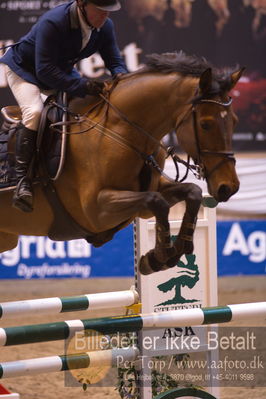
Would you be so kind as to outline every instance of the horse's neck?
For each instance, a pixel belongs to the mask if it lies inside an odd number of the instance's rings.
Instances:
[[[125,83],[113,98],[115,104],[129,119],[138,123],[144,129],[152,133],[155,138],[159,140],[166,134],[174,128],[178,116],[187,105],[190,99],[193,97],[197,83],[197,79],[185,78],[176,73],[163,74],[155,73],[151,74],[136,75],[131,82]]]
[[[99,103],[99,99],[94,97],[95,96],[87,96],[84,98],[75,98],[70,101],[69,106],[69,110],[74,113],[83,115],[89,111],[89,109],[93,109],[96,104]]]

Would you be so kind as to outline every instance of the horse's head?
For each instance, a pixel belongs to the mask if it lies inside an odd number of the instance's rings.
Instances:
[[[193,98],[191,107],[183,119],[179,120],[177,128],[177,134],[178,140],[181,146],[193,159],[195,164],[199,166],[202,173],[207,182],[209,192],[218,202],[226,201],[239,190],[239,182],[235,168],[235,159],[232,150],[232,137],[237,118],[233,111],[231,104],[232,100],[228,93],[235,85],[241,76],[243,69],[238,70],[234,72],[227,70],[213,72],[210,67],[201,74],[196,94]]]
[[[144,68],[131,74],[126,75],[112,82],[110,87],[106,86],[110,101],[106,100],[111,111],[108,115],[108,128],[113,125],[116,132],[120,132],[126,140],[129,148],[143,157],[143,153],[151,154],[157,151],[161,138],[175,128],[179,144],[193,159],[207,181],[209,193],[218,201],[226,201],[239,189],[239,181],[236,174],[234,155],[232,151],[232,137],[237,118],[232,109],[229,93],[241,76],[243,69],[235,71],[223,68],[213,68],[205,59],[187,55],[182,52],[177,53],[155,54],[148,56],[148,61]]]

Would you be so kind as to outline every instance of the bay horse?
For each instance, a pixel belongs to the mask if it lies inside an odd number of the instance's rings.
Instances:
[[[107,83],[101,100],[91,107],[91,99],[73,99],[69,105],[69,112],[72,116],[68,126],[68,143],[64,168],[54,186],[65,208],[88,235],[92,244],[99,246],[112,239],[115,232],[125,227],[137,217],[143,218],[156,217],[156,239],[155,248],[142,257],[139,266],[142,274],[148,274],[174,266],[182,255],[193,252],[193,234],[202,197],[201,189],[196,184],[179,182],[170,179],[161,173],[167,153],[160,140],[170,132],[175,130],[180,147],[192,158],[206,180],[209,193],[219,202],[228,200],[239,189],[239,181],[236,174],[234,157],[231,146],[233,131],[237,118],[233,111],[229,93],[241,76],[243,69],[214,68],[205,59],[186,55],[182,52],[148,56],[146,65],[136,72],[124,75]],[[34,211],[29,215],[11,207],[12,192],[1,193],[0,226],[0,252],[16,247],[19,235],[47,236],[53,220],[53,212],[39,184],[34,186]],[[169,208],[180,201],[185,201],[186,207],[180,231],[175,241],[171,240],[168,218]]]

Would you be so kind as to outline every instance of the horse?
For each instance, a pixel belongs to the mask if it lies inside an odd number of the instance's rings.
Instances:
[[[102,98],[97,98],[92,108],[91,99],[72,99],[68,105],[69,119],[67,123],[68,142],[64,167],[60,176],[54,183],[54,187],[64,207],[87,236],[80,235],[97,247],[112,239],[115,233],[128,225],[137,217],[144,218],[155,217],[156,225],[155,247],[141,258],[139,266],[141,273],[148,274],[173,267],[182,255],[193,252],[193,234],[202,197],[201,189],[194,183],[176,181],[164,175],[163,168],[167,153],[161,139],[171,131],[175,132],[180,147],[191,157],[207,183],[209,193],[219,202],[226,201],[239,190],[239,182],[235,168],[235,159],[232,150],[232,135],[237,119],[232,107],[229,93],[242,75],[243,69],[235,68],[217,68],[201,57],[191,56],[181,53],[151,54],[142,69],[106,82]],[[0,252],[12,249],[17,246],[19,235],[47,236],[53,222],[53,212],[40,184],[34,184],[34,212],[27,214],[12,207],[12,192],[1,192],[0,227]],[[169,208],[181,201],[185,201],[185,211],[178,236],[172,241],[168,220]]]

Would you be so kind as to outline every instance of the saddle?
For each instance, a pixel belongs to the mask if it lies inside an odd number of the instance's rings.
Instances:
[[[63,116],[62,109],[53,104],[53,98],[48,98],[45,104],[40,123],[37,140],[37,156],[35,162],[33,182],[38,182],[42,176],[40,176],[40,170],[50,179],[54,181],[58,179],[62,171],[64,164],[67,138],[64,132],[53,131],[49,133],[49,127],[51,123],[55,123],[62,120]],[[10,190],[14,189],[16,184],[15,163],[15,149],[16,133],[20,125],[22,117],[19,106],[6,106],[0,110],[4,119],[0,135],[0,192],[4,190]],[[62,95],[56,99],[55,104],[63,104]]]
[[[34,168],[33,183],[40,183],[44,193],[53,211],[54,219],[48,234],[49,238],[56,241],[63,241],[84,238],[90,243],[98,246],[93,233],[90,232],[81,227],[72,217],[64,207],[55,189],[53,182],[57,180],[61,173],[64,165],[67,141],[67,136],[65,132],[50,131],[49,126],[66,119],[66,97],[60,92],[57,98],[48,98],[45,103],[38,131],[37,142],[37,154],[34,163]],[[4,119],[0,133],[0,196],[2,191],[14,190],[16,186],[15,159],[15,150],[16,132],[18,131],[22,118],[21,112],[19,106],[8,106],[1,109],[1,112]],[[103,245],[100,241],[98,245]]]

